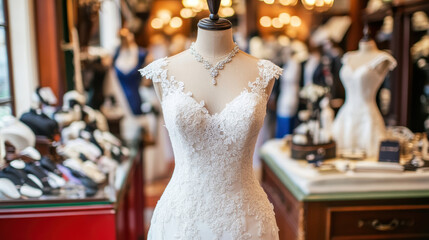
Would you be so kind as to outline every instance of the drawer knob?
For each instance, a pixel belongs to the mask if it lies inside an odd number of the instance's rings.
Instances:
[[[372,224],[371,224],[374,229],[380,231],[391,231],[396,229],[399,225],[399,221],[396,219],[391,220],[391,222],[386,224],[381,223],[379,220],[376,219],[372,221]]]
[[[358,227],[361,228],[365,226],[369,226],[378,231],[390,231],[394,230],[400,225],[401,225],[399,220],[395,218],[388,223],[382,223],[380,220],[376,219],[368,221],[360,220],[358,222]]]
[[[414,219],[400,220],[396,219],[391,220],[390,223],[384,224],[379,220],[378,219],[370,220],[359,220],[358,223],[358,227],[361,228],[366,227],[370,227],[376,230],[381,231],[391,231],[395,229],[400,226],[409,227],[413,227],[415,223]]]

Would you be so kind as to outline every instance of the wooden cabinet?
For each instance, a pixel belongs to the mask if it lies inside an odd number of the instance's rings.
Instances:
[[[380,193],[336,194],[325,194],[304,196],[296,194],[296,190],[293,185],[285,184],[277,175],[275,170],[264,162],[263,167],[263,176],[262,185],[274,207],[281,240],[289,240],[300,239],[314,240],[331,239],[335,240],[368,239],[429,239],[429,195],[416,192],[406,193],[402,192],[385,194]]]

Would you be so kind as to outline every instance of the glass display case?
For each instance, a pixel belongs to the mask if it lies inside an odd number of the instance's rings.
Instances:
[[[76,190],[76,188],[62,188],[59,194],[44,196],[37,198],[23,198],[15,200],[0,200],[0,232],[2,232],[2,239],[32,239],[32,234],[37,234],[38,239],[132,239],[143,239],[144,235],[143,222],[143,162],[142,155],[143,147],[136,143],[131,149],[130,157],[121,163],[116,170],[115,177],[100,185],[98,191],[94,196],[88,197],[71,194],[66,194]],[[39,140],[37,147],[41,153],[45,152],[49,147]],[[27,231],[19,231],[24,226]]]

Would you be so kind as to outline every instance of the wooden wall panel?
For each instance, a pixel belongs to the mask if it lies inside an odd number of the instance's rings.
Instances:
[[[58,4],[61,2],[54,0],[44,0],[42,1],[34,0],[37,49],[37,53],[39,76],[40,86],[45,87],[51,87],[51,88],[61,104],[64,90],[65,81],[64,62],[60,46],[61,40],[60,42],[59,27],[61,25],[59,22]]]

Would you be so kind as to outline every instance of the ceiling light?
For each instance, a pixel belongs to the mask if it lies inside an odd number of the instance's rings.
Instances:
[[[265,0],[263,1],[267,4],[273,4],[274,2],[274,0]]]
[[[199,0],[182,0],[183,7],[184,6],[188,8],[194,8],[198,6],[200,2]]]
[[[300,18],[297,16],[293,16],[292,15],[291,20],[290,22],[291,26],[295,27],[299,27],[300,26],[302,22]]]
[[[157,15],[157,18],[161,19],[163,22],[165,24],[169,22],[171,18],[171,12],[169,10],[165,9],[162,9],[158,11],[156,15]]]
[[[231,7],[232,5],[232,0],[221,0],[221,6],[226,7]]]
[[[271,25],[271,18],[267,16],[264,16],[260,18],[260,22],[261,26],[266,27],[270,27]]]
[[[170,27],[175,28],[176,28],[176,29],[181,27],[183,23],[182,19],[179,17],[173,17],[170,22],[170,24],[169,22]]]
[[[188,8],[185,8],[181,9],[180,13],[181,17],[186,18],[190,18],[194,16],[194,12],[190,9]]]
[[[221,17],[230,17],[234,15],[235,13],[234,9],[230,7],[224,7],[226,8],[221,8],[219,14],[220,12]]]
[[[152,28],[157,29],[161,29],[163,26],[163,20],[159,18],[154,18],[153,20],[152,18],[151,24]]]
[[[280,13],[279,16],[280,21],[284,24],[289,24],[290,22],[290,14],[286,13]]]
[[[272,21],[272,25],[274,28],[278,28],[278,29],[283,27],[283,23],[281,22],[279,18],[273,18]]]
[[[281,4],[285,6],[295,6],[297,4],[298,0],[279,0],[280,4]],[[326,0],[328,1],[330,0]]]

